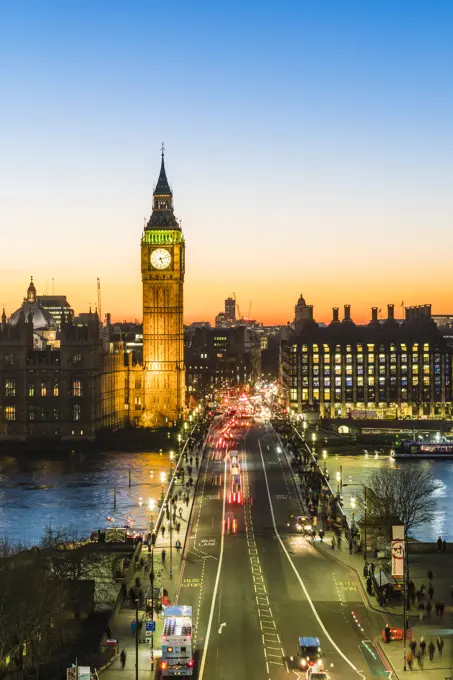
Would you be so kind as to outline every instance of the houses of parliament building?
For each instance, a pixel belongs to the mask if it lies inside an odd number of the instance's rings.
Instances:
[[[141,267],[143,290],[143,349],[141,357],[125,351],[125,343],[110,341],[108,325],[103,327],[96,312],[75,316],[67,302],[51,296],[38,296],[32,278],[20,308],[8,317],[3,309],[0,328],[0,440],[20,440],[43,437],[76,438],[94,438],[98,431],[122,427],[126,424],[150,428],[175,425],[183,415],[185,395],[183,301],[185,254],[184,237],[173,210],[173,195],[166,176],[163,149],[161,169],[153,195],[152,213],[141,238]]]

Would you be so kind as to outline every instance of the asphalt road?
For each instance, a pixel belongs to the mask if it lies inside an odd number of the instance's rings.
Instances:
[[[290,512],[302,513],[290,467],[284,454],[279,452],[279,440],[270,426],[257,425],[242,431],[242,439],[233,446],[240,451],[245,505],[228,503],[229,477],[224,450],[211,447],[205,457],[193,510],[178,601],[193,606],[196,631],[198,678],[206,680],[249,680],[305,677],[295,662],[298,636],[318,636],[321,642],[324,664],[332,679],[359,677],[374,678],[388,675],[373,641],[384,626],[382,615],[365,607],[355,572],[320,551],[304,538],[290,533],[286,525]],[[233,530],[233,519],[237,524],[237,534]]]

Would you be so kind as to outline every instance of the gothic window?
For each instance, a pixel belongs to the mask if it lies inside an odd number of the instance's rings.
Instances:
[[[72,419],[75,421],[80,421],[81,419],[81,408],[80,404],[74,404],[72,407]]]
[[[42,382],[41,385],[41,395],[42,397],[46,397],[47,395],[47,386],[45,382]]]
[[[12,421],[16,420],[16,407],[14,406],[6,406],[5,409],[5,419],[8,421]]]
[[[78,379],[73,381],[72,386],[72,396],[77,397],[81,397],[82,395],[82,384],[81,380]]]
[[[30,397],[34,397],[35,395],[35,385],[32,383],[30,383],[28,387],[28,396]]]

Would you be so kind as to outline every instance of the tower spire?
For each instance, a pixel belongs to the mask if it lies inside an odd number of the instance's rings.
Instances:
[[[165,160],[164,162],[165,154],[165,147],[162,141],[161,150],[161,167],[159,176],[157,184],[154,191],[154,196],[158,195],[161,196],[171,196],[172,192],[167,179],[165,168]]]
[[[165,164],[165,148],[162,142],[161,149],[161,165],[159,177],[153,193],[153,211],[149,220],[145,227],[145,231],[151,229],[175,229],[180,230],[180,226],[174,215],[173,208],[173,195],[166,175]]]

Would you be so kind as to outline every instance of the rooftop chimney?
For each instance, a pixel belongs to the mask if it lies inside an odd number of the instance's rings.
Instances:
[[[394,305],[392,304],[388,304],[388,320],[394,320]]]
[[[371,321],[374,322],[378,322],[378,308],[376,307],[372,307],[372,317]]]
[[[333,323],[338,323],[339,321],[339,308],[337,307],[333,307]]]
[[[350,321],[350,312],[351,306],[349,305],[344,305],[344,321]]]

